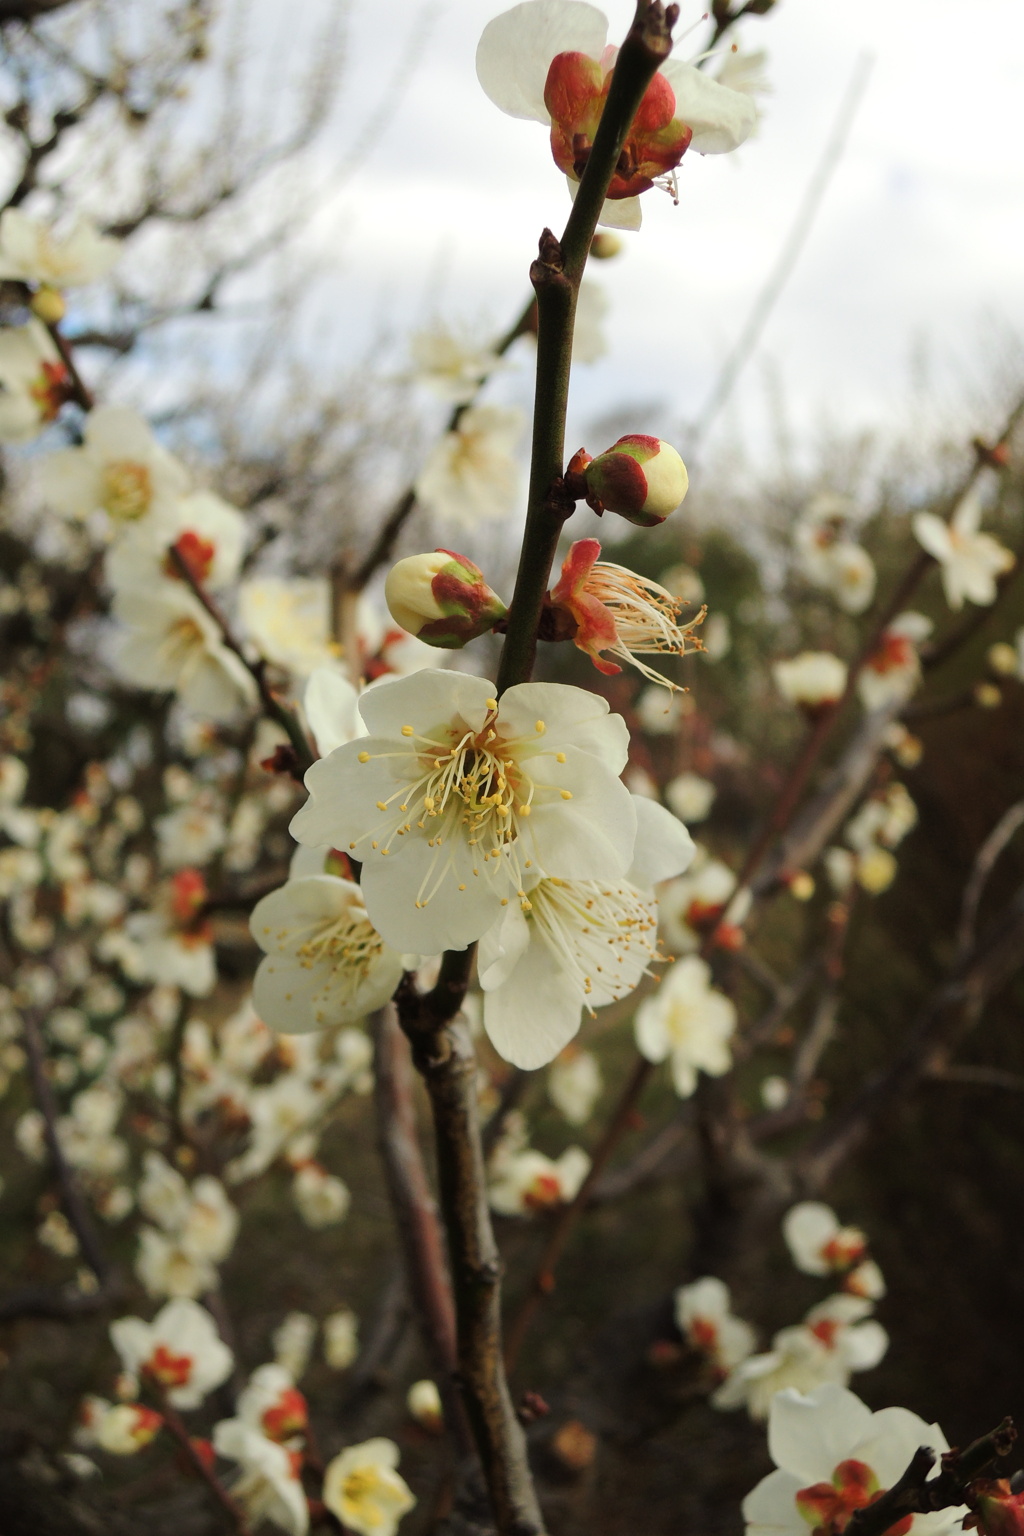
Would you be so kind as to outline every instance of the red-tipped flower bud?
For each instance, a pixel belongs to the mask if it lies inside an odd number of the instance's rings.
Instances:
[[[464,556],[444,549],[399,560],[390,572],[385,582],[385,598],[392,617],[400,627],[429,645],[446,649],[457,649],[490,630],[506,616],[507,608],[487,584],[480,569]]]
[[[657,438],[639,434],[631,434],[621,438],[611,448],[588,463],[582,473],[587,486],[587,501],[595,510],[615,512],[638,526],[649,527],[659,524],[681,503],[688,489],[688,476],[684,463],[674,448]]]

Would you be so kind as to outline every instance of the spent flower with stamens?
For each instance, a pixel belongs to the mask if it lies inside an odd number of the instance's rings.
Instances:
[[[640,576],[619,565],[600,561],[601,545],[595,538],[575,541],[563,563],[559,581],[549,594],[549,607],[575,624],[573,643],[589,655],[597,669],[607,676],[619,673],[623,668],[602,656],[605,651],[636,667],[646,677],[673,690],[678,686],[639,658],[643,655],[682,655],[702,649],[701,640],[692,632],[705,616],[704,608],[684,626],[678,622],[684,604],[652,580]]]
[[[449,550],[439,549],[430,554],[413,555],[398,561],[388,574],[385,584],[385,599],[392,617],[400,627],[429,645],[443,649],[458,649],[494,628],[507,614],[506,606],[485,581],[482,571],[466,557]]]
[[[305,780],[311,798],[292,821],[292,833],[302,843],[332,846],[363,861],[361,883],[368,916],[387,943],[401,952],[428,954],[474,942],[511,903],[526,901],[526,883],[540,876],[611,881],[625,873],[632,856],[637,821],[629,793],[618,777],[626,761],[628,732],[604,701],[579,689],[556,684],[525,684],[510,688],[498,702],[488,681],[433,669],[367,689],[358,706],[371,735],[341,746],[311,767]]]

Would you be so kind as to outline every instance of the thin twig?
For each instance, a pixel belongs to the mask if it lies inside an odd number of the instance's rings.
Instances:
[[[239,1536],[250,1536],[250,1527],[241,1509],[229,1495],[194,1445],[184,1422],[169,1402],[166,1392],[148,1377],[145,1383],[157,1401],[166,1428],[178,1444],[193,1470],[210,1491],[221,1510]]]
[[[962,961],[973,947],[978,908],[987,882],[996,863],[1024,821],[1024,799],[1007,810],[982,844],[976,856],[970,876],[965,887],[957,933],[957,960]]]

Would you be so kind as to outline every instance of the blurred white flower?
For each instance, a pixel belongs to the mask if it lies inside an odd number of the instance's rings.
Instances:
[[[233,1353],[223,1342],[209,1313],[192,1300],[179,1298],[167,1303],[150,1324],[137,1317],[124,1317],[111,1324],[110,1334],[125,1371],[131,1375],[147,1378],[166,1392],[171,1406],[180,1409],[196,1408],[229,1375],[233,1365]]]
[[[570,1125],[579,1126],[586,1123],[603,1088],[603,1081],[597,1057],[592,1053],[570,1044],[549,1067],[546,1083],[548,1097]]]
[[[316,1320],[308,1313],[294,1311],[287,1314],[272,1336],[276,1363],[287,1372],[291,1379],[297,1382],[305,1372],[310,1358],[317,1327]]]
[[[918,646],[929,636],[934,625],[925,615],[912,611],[899,614],[882,633],[878,647],[867,659],[857,679],[858,693],[866,709],[874,710],[909,698],[917,687],[921,674]]]
[[[47,423],[54,420],[68,397],[68,373],[58,350],[45,327],[34,319],[22,327],[0,327],[0,442],[16,444],[31,441]],[[53,454],[42,461],[46,464],[59,455]]]
[[[137,522],[127,523],[106,556],[105,577],[114,588],[151,587],[163,580],[183,580],[178,567],[171,557],[171,546],[199,584],[213,591],[229,586],[239,575],[245,545],[245,523],[241,512],[210,491],[198,491],[162,505]]]
[[[346,1215],[351,1202],[351,1192],[341,1179],[328,1173],[320,1164],[310,1160],[297,1170],[292,1186],[292,1196],[303,1220],[310,1228],[318,1229],[339,1223]]]
[[[301,1457],[295,1456],[287,1447],[268,1438],[240,1418],[219,1421],[213,1428],[213,1445],[219,1455],[237,1463],[240,1473],[231,1483],[231,1496],[242,1508],[253,1527],[267,1521],[293,1536],[304,1536],[309,1527],[309,1509],[300,1479]]]
[[[60,235],[47,223],[26,213],[19,208],[9,207],[0,216],[0,278],[45,284],[58,290],[87,285],[107,275],[118,259],[121,251],[121,241],[102,235],[93,221],[85,216],[79,217]]]
[[[325,1360],[332,1370],[344,1370],[354,1361],[358,1353],[358,1320],[354,1312],[347,1308],[342,1308],[325,1318],[323,1324]]]
[[[439,323],[415,333],[410,338],[413,377],[425,383],[441,398],[453,404],[465,404],[473,398],[486,378],[499,366],[501,361],[489,347],[477,344]]]
[[[308,678],[317,668],[337,662],[341,649],[331,636],[331,589],[326,578],[285,578],[266,576],[246,579],[239,588],[239,614],[249,640],[267,661],[300,679]]]
[[[685,772],[678,775],[667,784],[664,792],[669,808],[686,825],[702,821],[708,816],[716,795],[716,789],[713,783],[693,772]]]
[[[822,1202],[804,1201],[790,1208],[783,1221],[782,1230],[794,1264],[802,1272],[814,1275],[824,1275],[846,1270],[864,1258],[868,1240],[860,1228],[842,1226],[834,1211]]]
[[[81,522],[97,511],[106,512],[115,525],[132,523],[149,515],[173,518],[175,504],[189,490],[189,475],[184,465],[161,446],[140,414],[123,407],[99,406],[85,420],[83,446],[58,450],[41,459],[38,472],[41,497],[58,513]]]
[[[831,653],[807,651],[789,659],[776,662],[771,669],[778,691],[790,702],[799,705],[811,714],[840,700],[846,685],[848,669],[845,663]]]
[[[515,508],[520,473],[513,452],[522,434],[524,420],[522,412],[512,407],[476,406],[464,410],[456,430],[446,433],[432,450],[416,482],[416,494],[421,504],[432,514],[461,528],[474,528],[478,523],[506,518]]]
[[[704,1277],[688,1285],[678,1288],[674,1293],[674,1313],[677,1326],[691,1346],[707,1356],[717,1372],[723,1376],[751,1354],[756,1346],[756,1334],[752,1326],[732,1313],[729,1288],[716,1277]]]
[[[497,1174],[489,1185],[489,1202],[495,1211],[504,1215],[525,1215],[557,1205],[570,1202],[578,1192],[590,1168],[590,1158],[580,1147],[569,1147],[556,1161],[533,1149],[516,1152],[499,1161]]]
[[[399,1459],[398,1446],[390,1439],[376,1438],[347,1448],[329,1463],[324,1473],[323,1502],[344,1527],[360,1536],[394,1536],[403,1515],[414,1506],[416,1500],[397,1470]]]
[[[124,628],[119,638],[114,666],[124,682],[147,689],[176,692],[185,706],[218,721],[232,722],[257,700],[256,684],[242,660],[223,643],[219,627],[195,596],[182,585],[166,581],[158,590],[127,589],[117,592],[111,611]]]
[[[913,518],[913,531],[919,543],[939,563],[945,596],[950,608],[959,611],[966,599],[978,605],[989,605],[994,602],[998,590],[996,578],[1011,570],[1016,562],[1016,556],[991,536],[979,531],[983,510],[979,492],[974,488],[962,498],[948,523],[933,513],[919,512]]]
[[[638,1050],[648,1060],[657,1064],[670,1057],[673,1084],[680,1097],[688,1097],[696,1090],[698,1071],[720,1076],[731,1067],[730,1040],[736,1026],[736,1010],[731,1000],[710,985],[710,969],[698,956],[688,955],[674,964],[664,977],[656,994],[642,1001],[635,1016],[635,1030]]]

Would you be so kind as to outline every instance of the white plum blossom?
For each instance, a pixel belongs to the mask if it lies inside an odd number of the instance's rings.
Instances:
[[[337,662],[341,650],[331,633],[331,589],[326,578],[287,578],[264,576],[247,579],[239,588],[239,613],[248,638],[267,661],[300,679],[308,678],[318,668]]]
[[[919,543],[939,564],[947,603],[954,611],[962,608],[965,599],[982,606],[993,604],[997,593],[997,578],[1012,569],[1017,558],[993,537],[980,531],[983,508],[979,492],[975,487],[962,498],[948,523],[933,513],[919,512],[913,518],[913,532]]]
[[[255,702],[258,693],[252,675],[239,657],[224,644],[219,626],[195,596],[182,584],[168,581],[155,591],[130,588],[117,593],[111,611],[123,627],[115,658],[116,670],[125,682],[147,689],[176,692],[186,707],[218,721],[231,722]]]
[[[492,1209],[502,1215],[524,1215],[572,1201],[589,1171],[590,1159],[580,1147],[569,1147],[556,1161],[531,1148],[514,1155],[489,1187],[489,1198]]]
[[[406,1396],[406,1405],[412,1418],[431,1433],[439,1433],[443,1427],[443,1409],[440,1394],[436,1384],[430,1377],[412,1383]]]
[[[287,1314],[272,1336],[272,1342],[276,1364],[286,1371],[292,1381],[299,1381],[308,1365],[317,1328],[316,1321],[310,1314],[293,1310]]]
[[[236,1408],[237,1417],[271,1440],[286,1442],[296,1435],[304,1432],[308,1424],[308,1411],[305,1397],[296,1387],[292,1376],[284,1367],[275,1361],[259,1367],[252,1373],[245,1387],[238,1397]]]
[[[881,1269],[873,1259],[864,1259],[847,1274],[843,1281],[843,1289],[854,1295],[863,1297],[872,1301],[882,1299],[886,1294],[887,1288]]]
[[[502,362],[489,347],[473,342],[467,337],[439,323],[411,335],[410,346],[414,377],[427,385],[442,399],[454,405],[466,404],[473,399],[483,383]]]
[[[736,889],[736,875],[724,862],[710,856],[705,847],[698,844],[689,870],[662,890],[659,900],[659,917],[666,940],[672,950],[689,954],[700,947],[701,935],[720,922]]]
[[[931,633],[933,624],[926,616],[914,611],[907,611],[897,616],[882,633],[877,649],[866,660],[857,680],[858,695],[867,710],[876,710],[909,698],[920,681],[921,671],[918,647]]]
[[[74,1437],[76,1445],[105,1451],[109,1454],[124,1456],[135,1454],[151,1442],[163,1426],[163,1418],[157,1411],[142,1404],[125,1402],[112,1404],[100,1398],[93,1397],[85,1400],[80,1409],[80,1423]]]
[[[458,527],[472,529],[480,523],[504,519],[514,510],[519,484],[519,472],[514,452],[523,431],[524,417],[517,408],[492,406],[471,406],[463,412],[455,429],[444,434],[430,453],[415,485],[418,501],[435,516]]]
[[[431,954],[472,943],[513,903],[526,901],[525,883],[540,876],[574,880],[613,880],[626,873],[632,858],[637,822],[632,800],[618,776],[626,761],[627,732],[623,721],[592,693],[559,684],[523,684],[509,689],[499,703],[486,679],[429,670],[366,690],[358,703],[370,737],[340,747],[308,769],[305,781],[311,797],[291,822],[292,835],[303,844],[330,845],[362,861],[361,887],[368,915],[385,941],[401,953]]]
[[[488,22],[479,43],[476,62],[478,79],[489,98],[509,116],[540,122],[550,131],[555,162],[565,172],[573,196],[600,116],[602,83],[614,64],[617,48],[606,48],[608,24],[603,12],[581,0],[526,0]],[[736,148],[752,131],[758,114],[750,97],[717,82],[690,64],[670,57],[647,92],[657,99],[659,121],[669,125],[656,134],[634,127],[627,145],[629,172],[618,171],[601,214],[601,224],[636,230],[641,220],[639,192],[669,179],[687,147],[702,154],[726,152]],[[590,74],[585,91],[560,88],[559,70],[566,56],[583,55]]]
[[[83,446],[58,450],[40,461],[39,484],[43,499],[60,515],[83,522],[98,510],[107,514],[114,526],[133,523],[150,515],[172,516],[176,501],[189,491],[189,476],[185,466],[160,444],[143,418],[132,409],[101,405],[90,413],[85,423]]]
[[[866,800],[844,829],[844,840],[851,848],[862,854],[877,846],[887,849],[896,848],[918,823],[918,811],[903,783],[895,782],[888,785],[882,793]]]
[[[665,798],[671,811],[684,823],[690,824],[706,820],[716,795],[715,784],[693,772],[688,771],[675,776],[665,787]]]
[[[674,1291],[674,1313],[677,1326],[690,1345],[707,1356],[716,1372],[724,1376],[752,1353],[756,1345],[756,1333],[752,1326],[732,1313],[729,1288],[717,1277],[706,1276]]]
[[[194,801],[180,806],[158,818],[154,822],[160,863],[166,869],[199,868],[207,864],[225,845],[227,838],[227,828],[220,812],[201,796]]]
[[[714,1406],[728,1410],[744,1405],[754,1420],[767,1418],[775,1393],[790,1388],[806,1393],[829,1381],[845,1387],[852,1373],[875,1368],[888,1348],[888,1335],[878,1322],[866,1315],[873,1309],[868,1300],[848,1294],[837,1294],[810,1311],[804,1323],[782,1329],[773,1338],[770,1351],[749,1357],[738,1364],[712,1398]]]
[[[547,1063],[578,1032],[583,1008],[594,1009],[629,994],[656,959],[657,904],[652,887],[687,868],[695,848],[685,827],[664,808],[648,799],[633,797],[637,831],[632,864],[621,882],[582,881],[545,878],[525,881],[526,895],[510,903],[496,923],[481,936],[478,958],[479,981],[484,994],[484,1027],[494,1047],[506,1059],[527,1070]]]
[[[68,373],[60,354],[48,331],[38,320],[33,319],[22,327],[0,327],[0,442],[16,444],[28,442],[39,434],[42,427],[55,419],[67,397]],[[47,455],[46,463],[58,455]]]
[[[292,1195],[303,1221],[311,1228],[318,1229],[337,1224],[345,1218],[351,1202],[351,1192],[341,1179],[328,1173],[318,1162],[310,1161],[299,1168],[293,1181]]]
[[[547,1075],[546,1086],[548,1097],[570,1125],[579,1126],[586,1123],[603,1088],[603,1081],[597,1056],[570,1044],[552,1064]]]
[[[40,284],[60,290],[87,285],[107,275],[120,256],[121,242],[111,237],[102,235],[92,220],[84,216],[77,217],[64,233],[58,234],[50,225],[18,208],[8,207],[0,217],[0,278]]]
[[[806,651],[793,658],[774,663],[772,667],[773,678],[779,691],[789,702],[798,704],[810,713],[836,703],[841,697],[846,686],[848,671],[846,664],[832,653]]]
[[[293,880],[259,900],[250,917],[250,930],[265,955],[256,973],[253,996],[259,1016],[273,1028],[289,1035],[355,1022],[388,1001],[400,980],[403,968],[401,954],[387,946],[368,919],[360,886],[326,873]]]
[[[367,733],[358,709],[359,692],[338,670],[336,665],[321,665],[314,669],[308,677],[302,700],[305,718],[321,757],[327,756],[337,748]]]
[[[783,1235],[795,1266],[805,1274],[822,1275],[844,1271],[860,1261],[866,1253],[868,1239],[860,1228],[842,1226],[834,1211],[822,1202],[806,1201],[793,1206],[787,1213],[782,1224]]]
[[[825,494],[816,498],[808,507],[794,529],[794,541],[803,574],[813,583],[829,591],[846,612],[856,614],[864,612],[874,596],[876,577],[874,565],[866,551],[848,535],[851,506],[845,498]]]
[[[688,955],[675,963],[665,975],[657,992],[640,1004],[634,1021],[638,1049],[647,1060],[657,1064],[669,1057],[674,1088],[681,1098],[690,1096],[696,1089],[698,1071],[720,1076],[731,1067],[730,1040],[736,1025],[736,1009],[731,1000],[710,985],[710,968],[698,956]]]
[[[150,1324],[137,1317],[124,1317],[111,1324],[110,1335],[125,1370],[130,1376],[148,1378],[165,1391],[172,1407],[182,1409],[197,1408],[212,1391],[226,1379],[233,1367],[233,1354],[221,1338],[210,1314],[193,1300],[178,1298],[168,1302]]]
[[[331,1461],[324,1471],[323,1502],[346,1529],[360,1536],[394,1536],[402,1516],[412,1508],[416,1501],[408,1486],[398,1472],[399,1448],[393,1441],[383,1438],[374,1438],[362,1443],[348,1447]]]
[[[213,1445],[219,1455],[236,1463],[240,1474],[231,1482],[231,1493],[254,1527],[266,1520],[293,1536],[304,1536],[309,1528],[309,1509],[300,1478],[302,1455],[267,1437],[240,1417],[221,1421],[213,1427]]]
[[[742,1503],[747,1536],[805,1536],[808,1530],[842,1531],[852,1514],[899,1481],[920,1446],[930,1447],[939,1457],[949,1446],[939,1426],[929,1425],[904,1408],[892,1407],[873,1413],[856,1395],[835,1384],[823,1384],[806,1396],[793,1389],[782,1391],[769,1406],[768,1447],[777,1469],[761,1481]],[[908,1516],[908,1536],[945,1536],[958,1528],[966,1511],[961,1507]]]
[[[154,509],[151,514],[126,525],[108,553],[105,564],[106,579],[117,590],[139,587],[151,588],[162,579],[184,580],[178,567],[171,558],[171,546],[199,584],[215,592],[233,583],[239,574],[245,546],[245,521],[240,511],[210,491],[197,491]]]

